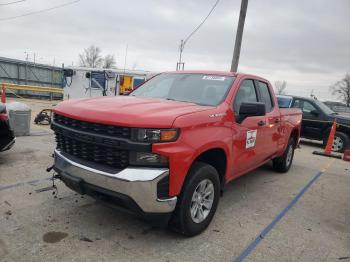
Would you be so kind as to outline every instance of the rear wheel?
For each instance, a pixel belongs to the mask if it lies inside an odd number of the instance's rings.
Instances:
[[[213,166],[200,162],[195,162],[189,173],[184,185],[183,190],[178,200],[176,209],[171,220],[171,224],[172,228],[181,233],[188,236],[193,236],[198,234],[205,230],[210,223],[216,211],[219,199],[220,189],[220,182],[218,172]]]
[[[332,146],[332,151],[337,152],[343,152],[349,145],[349,137],[345,134],[341,132],[336,132],[334,138]],[[325,144],[326,146],[328,140],[328,136],[326,137],[325,137],[323,142],[325,147]]]
[[[289,140],[288,144],[283,155],[277,158],[273,159],[273,169],[279,172],[287,172],[290,168],[291,167],[294,155],[295,143],[294,139],[291,137]]]

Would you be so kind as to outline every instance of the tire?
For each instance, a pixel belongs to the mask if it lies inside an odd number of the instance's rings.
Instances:
[[[277,158],[273,159],[273,167],[275,171],[283,173],[287,172],[290,168],[292,164],[294,156],[295,142],[293,138],[291,137],[289,140],[288,144],[282,156],[281,156]]]
[[[200,162],[195,162],[191,168],[184,183],[182,192],[178,200],[176,208],[170,223],[170,227],[174,230],[186,236],[194,236],[204,231],[210,223],[216,211],[220,195],[220,181],[218,172],[213,166]],[[205,197],[201,194],[201,186],[205,186],[207,184],[208,192],[211,187],[212,194]],[[201,201],[206,203],[199,207]],[[197,205],[197,212],[192,212],[196,210]],[[210,207],[208,210],[205,206]]]
[[[334,138],[332,149],[332,151],[341,153],[350,145],[349,142],[349,137],[345,134],[341,132],[336,132]],[[324,137],[323,142],[324,146],[326,146],[328,139],[328,135]]]

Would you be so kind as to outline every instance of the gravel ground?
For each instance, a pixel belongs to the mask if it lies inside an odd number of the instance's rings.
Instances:
[[[46,190],[52,183],[45,169],[52,164],[51,155],[55,146],[53,136],[48,127],[33,126],[33,130],[47,130],[46,134],[18,138],[14,148],[9,151],[0,153],[0,261],[171,261],[233,261],[246,247],[290,202],[309,181],[322,169],[329,166],[325,172],[275,226],[247,257],[245,261],[345,261],[350,260],[350,164],[341,160],[335,160],[311,154],[318,146],[312,143],[302,144],[302,148],[297,150],[292,168],[287,174],[275,173],[268,164],[234,181],[228,185],[224,194],[220,201],[217,213],[208,229],[201,235],[191,238],[185,238],[166,229],[157,228],[130,215],[120,212],[89,197],[78,195],[57,181],[58,190],[56,198],[52,190]],[[33,114],[55,102],[33,103]]]

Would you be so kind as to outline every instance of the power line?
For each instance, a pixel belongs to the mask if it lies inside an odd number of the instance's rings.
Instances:
[[[0,18],[0,21],[4,21],[11,20],[18,18],[24,17],[49,11],[63,7],[74,4],[80,1],[81,0],[76,0],[74,1],[68,2],[60,5],[54,6],[53,7],[40,10],[26,13],[21,15],[15,16],[10,17]]]
[[[181,70],[181,68],[184,69],[184,64],[182,61],[182,53],[185,45],[190,38],[196,33],[209,17],[212,13],[218,4],[220,0],[217,0],[214,4],[213,6],[207,15],[197,27],[184,39],[186,40],[181,40],[180,46],[180,50],[179,61],[177,64],[176,70]]]
[[[4,6],[18,3],[26,1],[27,0],[19,0],[17,1],[10,2],[4,3],[0,3],[0,6]]]
[[[209,17],[212,13],[218,4],[220,0],[217,0],[211,9],[208,14],[198,26],[189,34],[187,38],[186,37],[183,43],[184,46],[186,43],[189,39],[189,38],[193,36],[205,22]]]

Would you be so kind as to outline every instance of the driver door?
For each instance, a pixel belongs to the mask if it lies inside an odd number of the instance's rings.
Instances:
[[[322,127],[323,129],[322,115],[320,115],[319,111],[316,106],[314,106],[311,102],[301,99],[296,99],[294,103],[293,107],[302,109],[302,124],[301,135],[304,137],[314,139],[318,139],[322,138]]]
[[[233,176],[236,177],[256,168],[261,164],[261,159],[265,157],[264,144],[269,142],[264,139],[264,131],[265,116],[254,116],[244,119],[240,124],[236,121],[233,124],[233,138],[234,170]],[[255,84],[253,80],[248,79],[242,81],[238,90],[235,96],[233,107],[236,120],[239,112],[240,105],[244,102],[258,102],[258,97]]]

